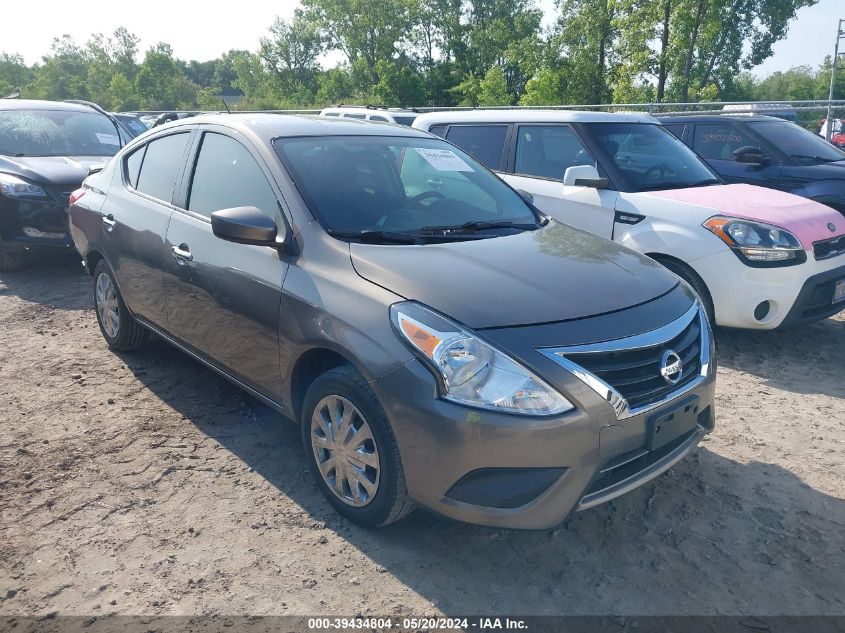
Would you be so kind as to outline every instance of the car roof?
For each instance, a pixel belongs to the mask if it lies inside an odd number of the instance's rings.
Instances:
[[[0,109],[5,111],[24,110],[61,111],[93,112],[97,112],[94,108],[81,104],[58,101],[19,99],[0,99]]]
[[[694,114],[690,115],[663,115],[658,117],[659,121],[664,124],[674,122],[699,122],[718,123],[723,122],[727,119],[742,122],[765,121],[779,121],[787,123],[790,122],[779,117],[762,115],[724,114],[719,114],[697,115]]]
[[[417,113],[411,110],[400,108],[372,107],[360,106],[341,106],[328,107],[321,110],[320,114],[329,112],[362,114],[401,115],[416,115]]]
[[[484,123],[539,122],[545,123],[574,122],[594,123],[625,122],[656,124],[657,120],[647,114],[631,112],[621,112],[615,113],[592,111],[562,110],[547,110],[537,109],[527,110],[505,109],[477,109],[473,110],[431,112],[418,116],[414,123],[414,127],[420,128],[426,125],[441,123]]]
[[[155,128],[156,130],[205,124],[216,124],[237,129],[247,130],[259,136],[269,139],[283,137],[355,135],[368,136],[387,136],[430,137],[427,133],[404,126],[391,124],[373,124],[362,120],[325,117],[310,115],[294,115],[270,113],[233,113],[231,114],[209,114],[178,120]]]

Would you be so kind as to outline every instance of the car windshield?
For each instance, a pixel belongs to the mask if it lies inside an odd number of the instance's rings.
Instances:
[[[799,164],[808,165],[832,162],[845,160],[845,152],[828,143],[818,136],[795,124],[782,121],[754,121],[747,123],[752,129]]]
[[[631,123],[594,123],[583,125],[584,134],[600,149],[610,162],[603,164],[620,190],[629,192],[693,187],[720,183],[719,179],[694,152],[663,127],[655,124]]]
[[[115,125],[107,116],[94,112],[88,112],[49,110],[0,110],[0,155],[15,156],[113,156],[120,148],[120,140]]]
[[[278,139],[274,145],[307,203],[324,228],[336,237],[384,242],[404,243],[485,238],[540,227],[540,219],[522,197],[464,152],[442,140],[422,137],[330,136],[320,137]]]

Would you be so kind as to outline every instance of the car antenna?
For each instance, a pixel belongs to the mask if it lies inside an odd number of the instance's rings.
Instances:
[[[228,114],[231,114],[231,112],[223,96],[221,94],[221,100]]]

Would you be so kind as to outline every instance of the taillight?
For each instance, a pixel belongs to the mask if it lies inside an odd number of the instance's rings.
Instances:
[[[84,188],[79,188],[74,191],[69,195],[68,204],[70,206],[74,205],[75,203],[85,195],[86,191]]]

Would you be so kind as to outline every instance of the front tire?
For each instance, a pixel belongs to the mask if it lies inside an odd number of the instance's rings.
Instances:
[[[714,306],[711,295],[705,283],[697,273],[693,269],[679,261],[671,259],[656,257],[655,260],[689,284],[699,297],[712,327],[716,327]]]
[[[112,271],[104,259],[96,265],[94,272],[94,300],[96,317],[102,334],[110,348],[115,351],[123,352],[135,350],[142,346],[146,341],[148,334],[147,330],[136,321],[127,308],[120,293]]]
[[[302,441],[311,472],[322,493],[339,514],[360,525],[367,527],[383,526],[401,519],[413,509],[413,503],[408,495],[398,448],[391,427],[381,405],[364,378],[351,366],[340,366],[327,371],[315,380],[307,391],[303,404],[301,418]]]
[[[20,253],[11,252],[4,250],[0,246],[0,272],[9,272],[19,270],[25,265],[25,256]]]

